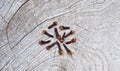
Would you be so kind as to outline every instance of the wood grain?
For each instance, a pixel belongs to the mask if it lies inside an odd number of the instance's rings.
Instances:
[[[120,1],[118,0],[0,0],[0,71],[119,71],[120,65],[120,11]],[[64,54],[63,55],[59,55],[57,46],[53,47],[52,49],[48,51],[45,47],[47,45],[43,45],[41,46],[38,42],[42,39],[44,40],[49,39],[55,42],[55,39],[51,38],[48,37],[42,34],[42,30],[47,28],[53,21],[58,21],[58,25],[60,26],[61,25],[70,26],[72,30],[75,30],[75,34],[67,38],[66,40],[70,40],[73,36],[77,38],[77,43],[68,45],[69,48],[73,53],[72,57],[68,55],[63,46],[62,48],[64,52]],[[46,31],[50,32],[48,33],[54,34],[54,31],[55,30],[51,29]],[[59,34],[63,32],[59,30]]]

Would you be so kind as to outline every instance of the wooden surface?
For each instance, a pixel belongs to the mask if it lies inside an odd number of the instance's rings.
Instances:
[[[118,0],[0,0],[0,71],[120,71],[120,1]],[[53,47],[52,49],[48,51],[45,49],[45,45],[41,46],[38,44],[39,40],[44,39],[50,39],[55,42],[55,39],[52,39],[42,34],[41,31],[42,29],[46,29],[54,20],[58,21],[58,25],[68,25],[72,28],[71,29],[75,30],[75,34],[72,36],[68,38],[68,40],[72,38],[72,37],[76,37],[78,41],[74,44],[70,44],[68,47],[73,53],[72,57],[68,55],[67,54],[65,50],[66,49],[63,49],[64,53],[62,56],[59,55],[57,46]],[[47,31],[51,32],[49,33],[54,33],[53,29]]]

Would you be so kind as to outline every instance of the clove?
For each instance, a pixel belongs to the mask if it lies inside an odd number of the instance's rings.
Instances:
[[[59,52],[58,52],[61,56],[63,54],[63,50],[62,50],[59,42],[57,40],[56,42],[59,49]]]
[[[64,36],[64,38],[65,38],[75,33],[75,31],[71,30],[69,33]]]
[[[47,46],[46,47],[47,50],[50,50],[54,45],[55,47],[56,42],[53,42],[53,43]]]
[[[48,36],[53,38],[53,35],[49,34],[46,30],[42,30],[42,33]]]
[[[70,29],[70,27],[64,26],[60,26],[59,29],[61,30],[65,30]]]
[[[47,41],[40,40],[39,43],[41,45],[46,44],[51,42],[51,40],[47,40]]]
[[[54,31],[56,35],[56,37],[59,41],[61,38],[61,37],[58,32],[57,28],[55,28]]]
[[[72,40],[65,42],[66,44],[75,43],[77,39],[75,38],[72,39]]]
[[[55,28],[54,31],[56,35],[56,38],[60,38],[61,37],[58,32],[57,28]]]
[[[63,40],[64,38],[66,33],[64,31],[62,38]]]
[[[57,25],[57,21],[54,21],[53,24],[52,24],[47,28],[49,29]]]
[[[63,45],[64,47],[67,52],[67,54],[72,55],[72,53],[67,47],[64,43]]]
[[[64,41],[65,32],[62,37],[59,38],[59,40],[62,44]]]

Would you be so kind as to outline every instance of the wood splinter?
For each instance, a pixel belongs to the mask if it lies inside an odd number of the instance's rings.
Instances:
[[[52,28],[57,25],[57,21],[54,21],[53,24],[51,24],[48,28],[48,29]]]
[[[64,43],[63,45],[64,47],[67,52],[68,55],[72,55],[72,53],[67,47]]]
[[[72,38],[72,40],[65,42],[66,44],[75,43],[77,39],[76,38]]]
[[[55,47],[56,42],[53,42],[53,43],[47,46],[46,47],[47,50],[50,50],[54,45]]]
[[[43,41],[45,40],[40,40],[39,43],[41,45],[46,44],[51,42],[51,40]]]
[[[45,30],[42,30],[42,33],[48,36],[53,38],[54,36],[50,34]]]
[[[75,31],[71,30],[69,33],[64,36],[64,38],[65,38],[75,33]]]
[[[62,30],[66,30],[71,28],[67,26],[66,26],[60,26],[59,29]]]
[[[61,55],[63,54],[63,50],[62,50],[59,42],[57,40],[56,42],[59,49],[58,53]]]

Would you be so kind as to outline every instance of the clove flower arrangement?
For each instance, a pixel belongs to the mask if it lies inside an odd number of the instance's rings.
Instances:
[[[50,40],[41,40],[40,39],[39,44],[42,45],[49,44],[49,45],[46,46],[46,49],[49,50],[56,45],[57,45],[58,49],[58,54],[61,55],[63,54],[63,51],[61,47],[61,44],[63,44],[63,46],[65,49],[68,55],[72,55],[72,51],[67,47],[68,44],[75,43],[77,39],[75,38],[73,38],[69,41],[65,42],[65,39],[69,36],[75,33],[75,31],[74,30],[70,30],[70,32],[66,34],[66,32],[64,32],[62,36],[60,34],[57,28],[56,27],[58,23],[59,22],[55,21],[47,28],[50,29],[54,28],[54,31],[55,35],[52,35],[45,30],[42,30],[42,33],[48,36],[48,37],[57,39],[57,41],[53,42],[50,44],[49,43],[52,41]],[[69,26],[65,26],[61,25],[63,26],[59,26],[59,28],[62,32],[64,30],[68,30],[71,28]],[[54,36],[55,36],[55,37],[54,38]]]

